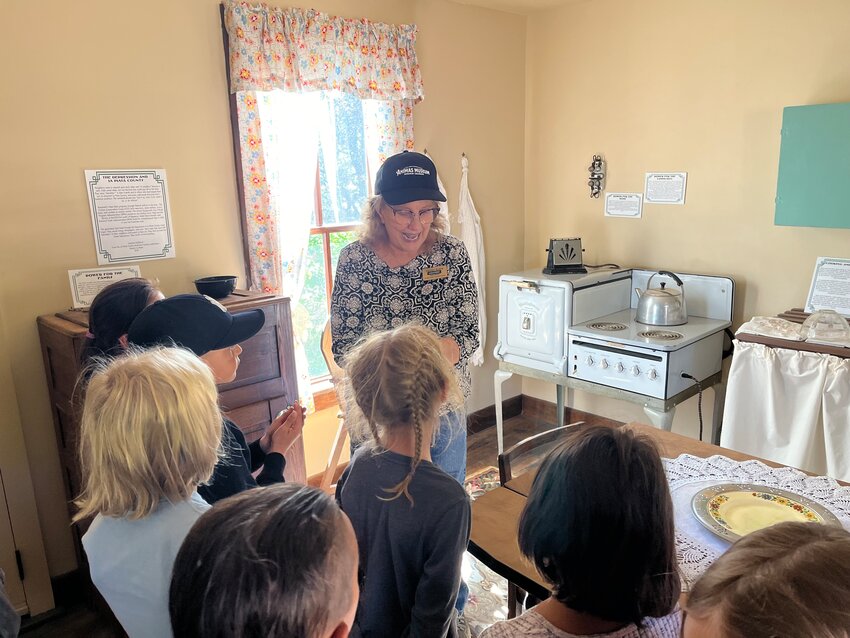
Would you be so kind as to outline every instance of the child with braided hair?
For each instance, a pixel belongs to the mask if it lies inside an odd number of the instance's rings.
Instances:
[[[422,326],[409,325],[371,335],[346,355],[346,424],[372,443],[359,448],[337,485],[336,498],[352,523],[358,543],[362,578],[360,599],[351,636],[453,638],[457,636],[455,605],[461,581],[461,561],[470,535],[470,505],[465,492],[459,483],[431,462],[430,449],[442,404],[456,404],[461,400],[452,367],[442,354],[437,336]]]

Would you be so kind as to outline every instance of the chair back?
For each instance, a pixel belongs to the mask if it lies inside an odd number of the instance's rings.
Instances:
[[[320,348],[335,387],[341,381],[344,375],[344,371],[335,361],[332,348],[331,325],[329,317],[322,334]]]
[[[498,455],[498,462],[500,478],[500,483],[503,485],[514,478],[518,474],[534,466],[539,465],[548,452],[557,445],[569,429],[584,423],[580,421],[544,431],[526,438],[517,443]]]

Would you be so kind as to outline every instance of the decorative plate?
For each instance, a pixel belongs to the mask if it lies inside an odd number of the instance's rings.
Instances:
[[[828,510],[819,504],[803,496],[777,488],[760,485],[737,483],[717,485],[704,489],[696,494],[692,501],[692,509],[697,519],[708,529],[725,540],[733,542],[749,533],[777,523],[789,521],[840,525],[840,521]]]

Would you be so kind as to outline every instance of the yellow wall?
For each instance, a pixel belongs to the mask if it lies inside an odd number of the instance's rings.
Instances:
[[[75,568],[61,477],[35,325],[35,316],[69,307],[67,269],[97,266],[82,170],[96,168],[165,168],[168,176],[177,259],[141,262],[143,276],[158,277],[166,294],[190,291],[194,277],[215,273],[244,274],[228,108],[217,0],[114,2],[99,0],[37,3],[13,0],[4,3],[4,22],[10,25],[0,45],[5,94],[0,107],[4,153],[0,162],[0,191],[3,195],[0,246],[0,293],[15,393],[21,419],[0,421],[3,445],[12,432],[23,430],[51,574],[57,575]],[[299,4],[342,15],[395,23],[416,22],[420,28],[417,46],[427,97],[414,111],[418,147],[427,146],[441,170],[451,201],[456,201],[461,150],[470,155],[472,189],[488,231],[490,309],[495,312],[497,273],[521,267],[523,246],[523,83],[525,44],[525,18],[434,0],[319,1]],[[493,403],[489,371],[477,385],[474,408]],[[322,446],[326,437],[317,437],[315,445]]]
[[[850,101],[850,45],[845,26],[850,23],[850,4],[843,0],[714,0],[710,2],[683,2],[679,0],[593,0],[530,16],[527,35],[526,266],[541,266],[548,237],[582,236],[587,263],[613,262],[682,271],[730,275],[736,280],[736,324],[756,314],[772,314],[804,303],[816,256],[850,257],[850,230],[776,227],[773,223],[782,112],[784,106]],[[641,220],[603,218],[603,201],[588,198],[587,168],[594,153],[603,153],[608,163],[608,192],[641,192],[646,171],[688,171],[687,203],[683,206],[645,205]],[[645,418],[636,407],[580,395],[579,406],[612,416]],[[554,393],[545,385],[525,381],[523,392],[548,397]],[[693,400],[681,410],[694,414]]]

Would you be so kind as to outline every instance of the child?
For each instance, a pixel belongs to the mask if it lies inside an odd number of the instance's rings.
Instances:
[[[522,636],[553,638],[588,634],[621,638],[678,638],[680,627],[679,611],[674,611],[681,588],[677,572],[672,503],[660,456],[651,441],[628,430],[598,426],[573,430],[546,458],[538,471],[519,524],[519,548],[552,586],[552,596],[516,619],[497,623],[482,633],[482,638],[510,638]]]
[[[364,579],[352,636],[380,637],[419,636],[434,638],[457,635],[455,605],[459,590],[461,561],[468,542],[470,526],[470,504],[460,484],[431,462],[429,450],[442,403],[460,400],[452,367],[442,355],[437,337],[429,330],[418,326],[405,326],[369,337],[346,355],[346,372],[350,388],[346,423],[355,424],[354,405],[365,421],[374,444],[360,447],[337,485],[337,499],[352,521],[357,540]]]
[[[145,352],[131,351],[95,370],[89,382],[81,420],[80,455],[84,489],[75,504],[80,508],[73,520],[96,516],[82,540],[89,562],[91,578],[131,638],[171,636],[167,594],[173,562],[184,536],[208,506],[195,491],[198,484],[209,479],[218,459],[221,440],[221,417],[217,404],[217,391],[210,369],[188,351],[158,348]]]
[[[132,322],[141,311],[149,305],[165,297],[150,280],[142,278],[129,278],[112,283],[101,290],[95,297],[89,309],[89,328],[81,356],[81,363],[84,367],[89,366],[96,357],[113,356],[120,354],[127,346],[127,333]]]
[[[187,638],[214,636],[221,638],[254,637],[345,638],[351,629],[358,599],[357,567],[358,563],[357,543],[350,523],[332,499],[320,490],[296,484],[282,484],[262,490],[252,490],[221,502],[201,517],[188,534],[175,562],[170,594],[170,612],[175,635]]]
[[[688,597],[682,638],[766,638],[777,637],[802,638],[850,638],[850,534],[842,528],[808,523],[788,523],[771,526],[745,536],[714,562],[694,586]]]
[[[182,346],[192,351],[209,366],[218,384],[231,382],[235,379],[242,349],[238,344],[257,334],[264,324],[265,316],[262,310],[257,309],[231,314],[219,303],[206,296],[194,294],[181,294],[159,301],[144,309],[131,324],[128,335],[129,341],[139,346],[147,346],[157,344]],[[274,419],[264,436],[249,446],[241,430],[230,420],[224,419],[226,456],[216,467],[212,481],[198,489],[201,495],[210,504],[258,485],[267,485],[284,481],[285,453],[300,435],[303,427],[303,411],[296,402],[294,409],[289,407]],[[252,473],[263,467],[256,480]]]

